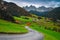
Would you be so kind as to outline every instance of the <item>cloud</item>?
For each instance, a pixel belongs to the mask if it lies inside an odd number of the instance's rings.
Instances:
[[[41,6],[50,7],[56,7],[60,6],[60,0],[6,0],[4,1],[13,2],[22,7],[28,5],[28,6],[32,5],[37,7]]]

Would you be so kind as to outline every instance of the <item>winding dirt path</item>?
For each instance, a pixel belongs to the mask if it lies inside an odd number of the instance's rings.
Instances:
[[[27,26],[24,27],[26,28],[30,31],[26,34],[18,35],[20,34],[15,35],[11,35],[5,34],[7,35],[3,34],[0,34],[0,40],[43,40],[44,39],[43,34],[31,29]]]

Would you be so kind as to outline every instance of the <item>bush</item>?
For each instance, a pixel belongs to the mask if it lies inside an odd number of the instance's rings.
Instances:
[[[38,19],[42,19],[39,15]]]
[[[57,28],[55,27],[54,26],[53,31],[56,31],[57,33]]]

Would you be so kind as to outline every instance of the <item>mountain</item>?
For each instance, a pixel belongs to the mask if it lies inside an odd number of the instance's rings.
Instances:
[[[27,7],[23,7],[26,11],[35,10],[36,10],[36,7],[31,5],[30,7],[26,6]]]
[[[58,7],[52,10],[53,11],[48,12],[47,17],[55,19],[59,19],[60,21],[60,7]]]
[[[24,16],[31,16],[26,10],[18,6],[14,3],[10,2],[4,2],[5,4],[6,7],[7,5],[7,11],[13,15],[14,16],[19,16],[17,17]]]
[[[44,16],[45,17],[47,13],[48,12],[41,12],[30,10],[32,11],[28,11],[32,14],[34,14],[38,16]]]
[[[2,4],[4,4],[3,1],[0,1],[0,19],[3,19],[8,21],[15,22],[15,21],[12,15],[6,11],[5,5]]]
[[[53,8],[51,7],[47,8],[43,6],[42,6],[38,8],[37,11],[42,12],[47,12],[53,10]]]
[[[15,21],[12,15],[4,10],[1,10],[0,8],[0,19],[2,19],[13,22],[15,23]]]
[[[23,7],[26,11],[27,11],[33,14],[40,16],[44,16],[45,17],[49,11],[53,10],[54,8],[51,7],[47,8],[44,6],[43,6],[36,8],[37,7],[30,5],[32,6],[27,7],[29,6]]]
[[[26,11],[22,8],[18,6],[14,3],[10,2],[2,1],[0,3],[0,19],[2,19],[14,22],[16,21],[14,19],[13,16],[21,17],[19,16],[31,16],[31,14],[28,14],[30,13]]]
[[[47,8],[44,6],[43,6],[36,8],[37,7],[30,5],[32,6],[27,7],[29,6],[23,7],[23,8],[28,11],[32,11],[31,10],[39,12],[45,12],[53,10],[53,8],[51,7]]]

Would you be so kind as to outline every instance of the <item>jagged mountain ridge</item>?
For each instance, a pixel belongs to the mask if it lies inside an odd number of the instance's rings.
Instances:
[[[43,6],[36,8],[37,7],[30,5],[32,6],[27,7],[29,6],[23,7],[23,8],[28,11],[32,11],[31,10],[39,12],[45,12],[53,10],[53,8],[51,7],[47,8],[44,6]]]

